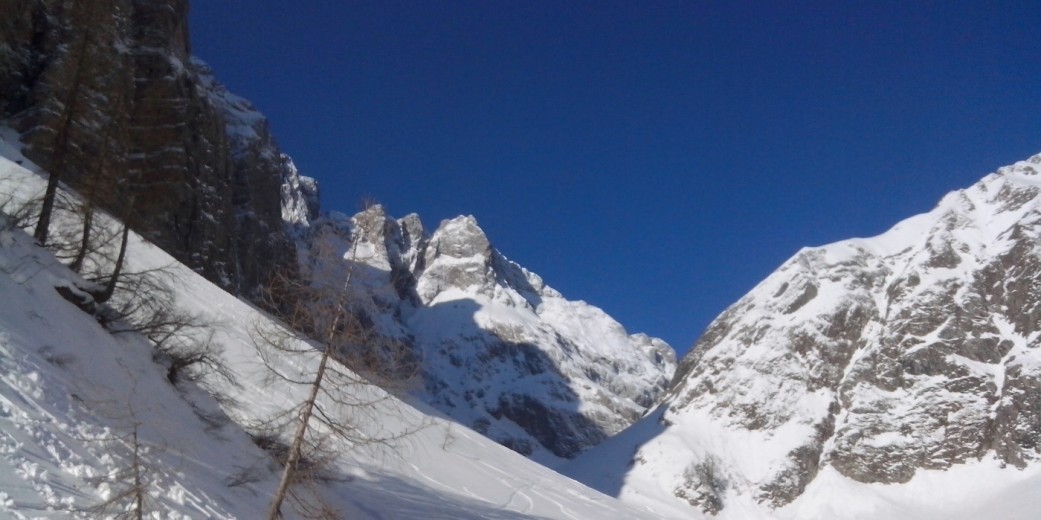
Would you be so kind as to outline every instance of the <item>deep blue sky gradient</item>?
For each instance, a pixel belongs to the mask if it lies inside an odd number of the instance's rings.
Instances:
[[[880,233],[903,218],[931,209],[946,192],[969,185],[996,168],[1041,151],[1041,2],[665,1],[471,1],[197,0],[192,5],[193,52],[213,66],[219,79],[266,113],[282,146],[304,173],[320,180],[323,208],[353,213],[362,197],[373,196],[398,217],[416,211],[432,231],[442,219],[473,213],[498,249],[568,296],[600,306],[631,330],[660,336],[684,353],[710,321],[801,247]]]

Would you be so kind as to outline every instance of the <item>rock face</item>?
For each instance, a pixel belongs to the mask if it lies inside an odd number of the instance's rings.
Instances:
[[[282,202],[307,199],[291,161],[278,150],[264,118],[242,99],[226,92],[203,63],[191,57],[187,33],[187,0],[0,0],[0,96],[0,118],[8,118],[23,135],[26,156],[124,219],[158,245],[227,289],[247,292],[268,278],[275,266],[292,260],[292,244],[284,233]],[[306,203],[295,207],[298,218],[310,210]]]
[[[679,366],[662,410],[629,437],[632,444],[614,483],[601,482],[598,487],[669,495],[694,507],[715,513],[731,500],[751,500],[765,507],[781,507],[799,496],[825,466],[856,482],[904,483],[921,471],[992,458],[1020,468],[1041,456],[1041,211],[1041,155],[991,174],[972,187],[947,195],[932,212],[906,220],[883,235],[802,250],[713,322]],[[581,478],[603,453],[594,450],[569,471]]]
[[[422,387],[415,392],[419,397],[450,416],[518,452],[546,462],[571,457],[638,420],[662,396],[675,367],[675,353],[665,342],[642,335],[631,335],[601,310],[582,302],[569,301],[534,274],[507,259],[496,250],[472,216],[445,221],[429,235],[416,215],[394,220],[378,205],[351,218],[334,214],[313,223],[300,248],[304,255],[317,249],[336,250],[337,263],[354,266],[351,297],[363,311],[366,320],[384,336],[407,342],[420,359]]]
[[[357,270],[352,287],[359,317],[380,335],[409,345],[423,366],[425,400],[520,452],[543,458],[570,457],[638,419],[661,396],[676,363],[672,349],[659,340],[628,333],[602,311],[584,303],[567,301],[538,278],[498,254],[472,218],[450,220],[429,236],[415,215],[396,221],[376,207],[353,218],[335,214],[317,222],[318,190],[313,180],[300,175],[272,138],[266,120],[246,101],[226,91],[205,64],[191,56],[187,26],[188,0],[0,0],[0,117],[21,132],[26,156],[124,221],[159,246],[226,289],[247,295],[282,265],[298,265],[303,269],[322,268],[306,260],[320,248],[339,250],[338,268],[352,266]],[[297,239],[304,245],[296,255]]]

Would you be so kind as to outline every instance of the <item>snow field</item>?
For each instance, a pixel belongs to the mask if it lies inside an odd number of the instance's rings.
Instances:
[[[279,468],[250,439],[243,426],[300,401],[307,388],[270,380],[250,333],[268,318],[251,306],[225,293],[134,234],[129,251],[129,271],[163,267],[171,273],[178,306],[213,323],[213,337],[241,385],[237,388],[218,378],[205,377],[201,383],[224,396],[219,403],[197,386],[185,384],[176,389],[166,381],[164,369],[152,360],[152,347],[134,334],[113,335],[56,293],[54,286],[84,283],[51,256],[35,247],[24,233],[15,229],[0,234],[0,519],[98,518],[86,509],[118,494],[124,483],[116,476],[130,461],[129,434],[136,429],[148,480],[151,518],[260,519],[277,480]],[[413,406],[367,384],[342,389],[357,400],[373,404],[363,409],[329,409],[370,437],[384,439],[408,431],[402,439],[361,445],[343,444],[336,477],[317,492],[351,519],[655,519],[661,516],[624,504],[536,464],[419,405]],[[0,146],[0,192],[31,193],[41,190],[43,181],[18,154],[10,132],[3,133]],[[314,368],[317,355],[275,359],[282,368],[308,375]]]

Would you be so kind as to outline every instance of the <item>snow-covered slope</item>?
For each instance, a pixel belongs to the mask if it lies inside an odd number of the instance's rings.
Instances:
[[[559,457],[570,457],[633,423],[660,400],[675,367],[675,352],[663,341],[640,334],[632,335],[603,311],[584,302],[567,300],[535,274],[506,259],[492,245],[473,217],[465,216],[445,221],[430,235],[415,214],[396,221],[377,205],[353,217],[332,214],[314,223],[300,249],[305,256],[319,249],[336,251],[335,259],[345,268],[354,264],[358,291],[355,302],[365,302],[368,318],[383,334],[411,344],[419,358],[424,386],[419,397],[448,415],[523,454],[551,464]]]
[[[714,321],[679,367],[667,400],[657,413],[579,459],[564,471],[604,491],[636,502],[656,501],[747,519],[771,510],[783,517],[876,518],[958,518],[971,508],[1006,503],[1014,489],[1040,485],[1036,463],[1041,445],[1041,198],[1041,155],[992,173],[970,188],[947,195],[932,212],[903,221],[883,235],[802,250]],[[1031,516],[985,515],[996,518],[1027,518]]]
[[[270,378],[253,344],[251,329],[268,319],[252,307],[216,287],[153,246],[132,235],[128,271],[165,268],[179,309],[205,316],[212,325],[212,337],[241,386],[234,386],[218,376],[202,374],[200,383],[169,384],[164,367],[153,361],[154,348],[140,336],[132,333],[113,334],[87,314],[61,297],[54,288],[79,286],[85,283],[15,228],[0,232],[0,518],[105,518],[88,508],[120,494],[130,480],[125,473],[134,459],[134,434],[151,518],[261,519],[281,470],[248,436],[243,426],[302,399],[308,389]],[[377,402],[361,411],[325,409],[370,435],[386,439],[399,432],[412,432],[400,440],[363,446],[347,445],[335,465],[335,474],[317,490],[344,518],[361,519],[653,519],[661,517],[630,507],[556,474],[460,425],[428,414],[369,385],[347,388],[351,394]],[[15,153],[8,133],[0,137],[0,193],[17,198],[42,191],[42,178],[14,162],[29,163]],[[314,371],[316,355],[285,359],[275,355],[268,361],[303,374]],[[201,388],[206,387],[222,395],[220,403]]]
[[[26,156],[61,175],[63,184],[91,195],[93,205],[130,218],[136,230],[185,264],[231,292],[256,298],[274,277],[294,268],[296,239],[312,236],[309,226],[319,213],[315,180],[302,176],[279,147],[265,118],[247,100],[228,91],[204,62],[192,55],[188,27],[189,1],[105,0],[98,4],[41,0],[0,0],[0,12],[11,13],[0,24],[0,119],[20,131]],[[529,275],[489,249],[470,259],[426,248],[431,239],[414,216],[399,223],[373,215],[366,288],[360,295],[374,302],[370,317],[395,339],[414,346],[425,367],[428,401],[509,446],[543,460],[571,456],[634,421],[662,394],[676,364],[670,348],[659,340],[626,334],[616,322],[591,306],[564,300],[549,289],[529,289]],[[484,233],[455,237],[447,227],[436,240],[459,245],[473,237],[477,248]],[[470,299],[471,281],[488,289],[515,282],[522,284],[484,293],[488,300]],[[472,271],[477,278],[438,279]],[[458,330],[446,330],[445,319],[458,322]],[[353,224],[348,221],[341,241],[350,237]],[[469,310],[446,312],[453,305],[469,306]],[[583,327],[562,326],[583,319]]]

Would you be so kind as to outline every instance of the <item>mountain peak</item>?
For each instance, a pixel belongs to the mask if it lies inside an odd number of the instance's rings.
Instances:
[[[442,255],[460,259],[472,257],[479,257],[489,259],[491,255],[491,244],[484,231],[480,227],[474,217],[469,214],[442,221],[431,239],[431,249],[429,254]]]
[[[344,251],[347,262],[366,267],[355,271],[356,299],[372,303],[359,306],[380,332],[411,344],[421,360],[425,386],[418,396],[460,422],[521,453],[541,461],[556,462],[592,446],[641,417],[661,397],[675,367],[675,352],[663,341],[643,335],[632,335],[602,310],[582,302],[569,301],[535,275],[497,252],[473,216],[465,215],[443,221],[431,236],[426,235],[419,217],[413,214],[394,221],[383,208],[371,208],[350,218],[329,215],[328,221],[311,227],[332,232],[309,234],[310,240],[328,240]],[[315,248],[305,240],[302,250]]]

